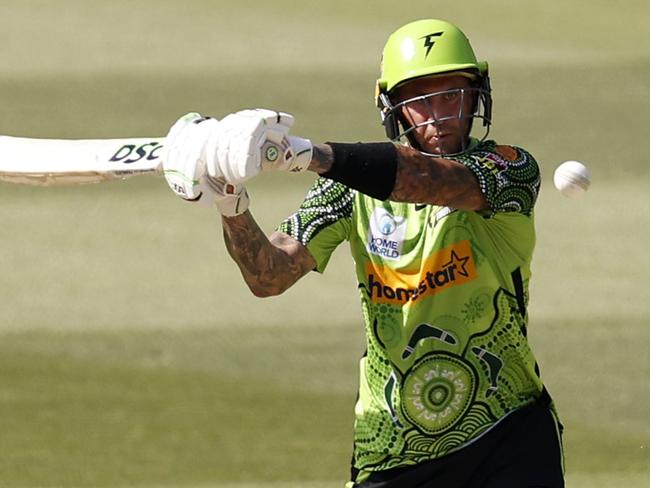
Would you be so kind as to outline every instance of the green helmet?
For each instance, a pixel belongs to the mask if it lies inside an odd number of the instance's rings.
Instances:
[[[381,76],[378,81],[379,90],[389,92],[399,84],[411,79],[429,75],[457,71],[474,71],[481,75],[486,75],[488,70],[487,62],[478,62],[467,37],[455,26],[445,21],[433,19],[426,19],[413,22],[401,27],[390,36],[383,50]]]
[[[434,19],[425,19],[409,23],[398,29],[390,36],[383,49],[380,77],[377,81],[376,92],[376,102],[381,111],[383,124],[390,139],[397,140],[405,136],[414,147],[415,145],[410,133],[414,128],[407,123],[400,114],[400,106],[391,102],[391,92],[401,84],[417,78],[454,72],[464,73],[476,80],[476,87],[474,91],[478,94],[475,112],[463,116],[482,119],[484,127],[489,129],[492,103],[487,61],[478,61],[468,39],[459,28],[446,21]],[[434,119],[430,123],[438,123]]]

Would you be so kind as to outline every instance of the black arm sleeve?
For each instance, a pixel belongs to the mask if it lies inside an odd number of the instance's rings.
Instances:
[[[371,197],[381,200],[386,200],[390,196],[395,184],[397,168],[397,151],[393,143],[338,143],[326,142],[333,149],[334,157],[332,168],[321,176],[334,180]]]

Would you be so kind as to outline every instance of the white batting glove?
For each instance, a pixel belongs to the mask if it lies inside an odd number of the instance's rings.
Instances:
[[[261,170],[282,170],[292,172],[300,172],[306,170],[312,158],[312,143],[307,139],[288,136],[289,130],[295,120],[290,114],[263,109],[250,109],[227,115],[219,124],[218,130],[212,133],[206,145],[206,155],[207,169],[210,176],[217,177],[223,176],[228,182],[241,183],[256,176]]]
[[[164,175],[168,184],[174,193],[185,200],[202,203],[206,191],[203,182],[207,176],[205,157],[205,145],[210,133],[216,129],[219,122],[215,119],[207,119],[197,113],[188,113],[177,120],[170,130],[163,145],[162,155]]]
[[[214,206],[224,217],[233,217],[242,214],[248,209],[250,201],[246,190],[243,185],[236,185],[228,182],[222,177],[217,178],[207,177],[206,182],[212,193],[211,197]]]
[[[198,203],[200,206],[218,209],[221,214],[228,217],[238,215],[246,211],[249,205],[249,198],[245,188],[240,185],[229,184],[222,177],[216,178],[210,177],[207,172],[205,160],[205,145],[211,134],[218,130],[218,123],[216,119],[206,118],[197,113],[189,113],[180,118],[171,128],[164,143],[162,153],[164,174],[170,188],[180,197],[187,201]]]

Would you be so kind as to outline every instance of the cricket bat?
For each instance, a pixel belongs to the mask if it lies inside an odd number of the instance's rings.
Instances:
[[[0,181],[21,184],[41,186],[70,185],[92,183],[162,172],[162,163],[160,155],[164,138],[86,139],[77,140],[28,138],[0,135]]]

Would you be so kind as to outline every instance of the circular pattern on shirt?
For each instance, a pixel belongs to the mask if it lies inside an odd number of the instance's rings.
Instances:
[[[480,319],[484,319],[483,322],[489,320],[489,316],[488,312],[491,312],[491,304],[493,292],[489,287],[482,287],[473,292],[463,305],[461,312],[464,322],[469,325],[472,325]],[[489,324],[485,324],[485,328],[489,326]],[[474,330],[471,332],[479,332]]]
[[[398,307],[385,304],[377,305],[373,310],[376,316],[373,326],[374,332],[382,347],[387,348],[391,348],[399,344],[402,338],[401,315],[401,307]]]
[[[401,398],[401,408],[404,415],[410,422],[427,434],[439,434],[450,428],[460,419],[470,406],[476,393],[477,379],[476,374],[470,364],[459,357],[446,354],[434,353],[421,358],[407,373],[403,382]]]

